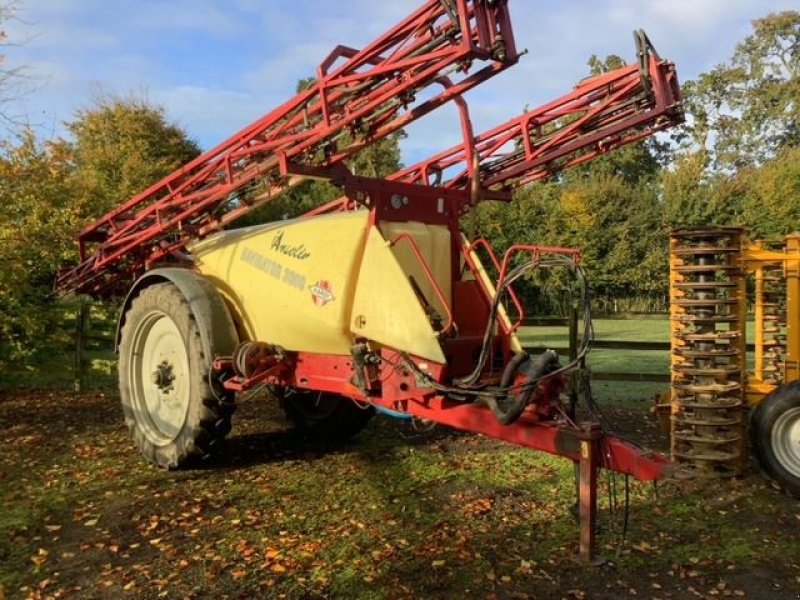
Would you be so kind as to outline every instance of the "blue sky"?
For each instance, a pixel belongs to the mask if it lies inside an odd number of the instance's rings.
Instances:
[[[124,94],[133,91],[165,106],[169,115],[206,149],[226,138],[291,96],[298,78],[311,74],[320,60],[337,44],[362,47],[421,4],[422,0],[396,0],[381,2],[363,0],[98,0],[19,0],[19,20],[5,25],[11,41],[23,44],[4,49],[9,66],[24,65],[38,88],[14,107],[46,136],[63,134],[62,122],[70,118],[76,109],[87,107],[98,93]],[[730,57],[736,43],[750,33],[750,21],[772,12],[796,8],[796,0],[510,0],[518,47],[530,50],[517,65],[467,95],[476,131],[482,131],[519,114],[526,105],[534,107],[566,92],[587,73],[586,60],[593,52],[601,56],[614,53],[633,61],[632,29],[643,27],[662,55],[676,62],[681,80],[690,79]],[[404,159],[408,164],[459,141],[458,121],[454,108],[446,106],[407,129],[409,136],[403,143]]]

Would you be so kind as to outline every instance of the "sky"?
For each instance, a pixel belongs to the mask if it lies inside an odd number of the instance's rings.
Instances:
[[[137,94],[165,107],[167,114],[207,150],[291,97],[298,79],[312,74],[320,61],[338,44],[363,47],[421,5],[423,0],[292,0],[19,0],[18,18],[3,25],[12,44],[4,49],[7,67],[22,66],[35,89],[10,109],[26,118],[44,137],[64,134],[63,123],[101,94]],[[590,55],[618,54],[631,63],[634,59],[633,29],[644,28],[662,57],[675,61],[682,82],[729,59],[737,43],[751,32],[751,21],[772,12],[797,8],[794,0],[509,0],[518,48],[529,50],[516,65],[467,94],[475,132],[483,131],[563,94],[588,73],[586,62]],[[460,141],[457,112],[447,105],[407,128],[408,137],[402,143],[404,163],[410,164]]]

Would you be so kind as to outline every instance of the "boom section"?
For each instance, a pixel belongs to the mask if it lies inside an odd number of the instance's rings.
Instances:
[[[473,149],[460,144],[392,175],[391,179],[412,183],[460,188],[467,187],[473,177],[470,156],[478,157],[480,185],[486,191],[507,191],[551,176],[563,170],[592,160],[602,154],[644,138],[664,129],[683,122],[684,116],[682,101],[674,64],[660,58],[642,30],[635,32],[639,61],[587,79],[578,84],[572,92],[523,114],[476,137]]]
[[[80,264],[58,278],[55,290],[107,295],[122,291],[134,278],[154,262],[183,249],[186,243],[210,234],[300,182],[302,177],[288,175],[293,164],[329,167],[337,164],[369,144],[387,136],[515,63],[518,58],[506,0],[428,0],[423,6],[361,51],[338,45],[318,68],[314,83],[286,103],[96,221],[79,234]],[[454,83],[440,90],[431,85],[446,77]]]
[[[642,30],[635,32],[639,61],[581,81],[571,92],[474,137],[473,145],[461,143],[388,176],[387,180],[457,189],[471,188],[478,194],[461,208],[466,209],[479,199],[510,199],[509,192],[520,186],[550,177],[561,171],[590,161],[605,153],[640,140],[684,121],[684,110],[676,71],[673,62],[661,59]],[[355,202],[346,196],[305,213],[310,216],[354,208]],[[477,164],[478,178],[473,174]]]

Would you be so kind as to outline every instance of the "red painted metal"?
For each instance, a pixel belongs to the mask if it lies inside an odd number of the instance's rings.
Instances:
[[[580,460],[580,451],[576,436],[579,428],[555,422],[541,421],[527,412],[512,425],[506,426],[499,423],[488,408],[475,404],[452,401],[437,395],[429,399],[421,400],[417,399],[390,403],[373,398],[373,403],[452,427],[482,434],[518,445],[565,457],[575,461]],[[649,452],[619,438],[604,434],[601,439],[602,449],[599,458],[599,464],[603,468],[632,476],[641,481],[654,481],[662,478],[669,467],[669,462],[662,455]]]
[[[57,278],[56,289],[61,292],[74,291],[102,295],[119,291],[149,265],[183,248],[187,242],[214,232],[302,180],[296,177],[285,177],[292,163],[335,165],[362,148],[390,134],[507,68],[518,60],[506,0],[487,2],[480,0],[428,0],[422,7],[360,52],[339,45],[318,68],[316,83],[256,122],[101,218],[79,234],[81,264]],[[433,83],[442,83],[447,75],[460,79],[446,84],[441,91],[417,100]],[[469,71],[478,60],[486,65]]]
[[[462,249],[462,254],[467,265],[475,276],[485,296],[491,299],[493,296],[493,291],[487,288],[482,278],[478,276],[479,266],[472,258],[471,251],[483,248],[493,265],[498,275],[501,273],[501,265],[493,248],[486,238],[479,238],[471,243],[466,242]],[[525,311],[522,303],[512,286],[508,286],[507,290],[520,321],[521,321]],[[508,335],[513,332],[513,328],[502,319],[499,324],[505,334]]]
[[[328,355],[299,352],[292,356],[292,369],[272,369],[269,376],[255,375],[259,383],[268,383],[340,394],[359,402],[372,404],[452,427],[481,434],[518,445],[564,457],[577,462],[581,460],[582,427],[559,420],[542,420],[534,404],[512,425],[501,425],[488,408],[480,404],[453,400],[429,387],[419,384],[416,377],[400,364],[400,354],[388,349],[382,352],[385,361],[380,374],[380,390],[368,394],[353,383],[355,368],[353,358],[349,356]],[[597,463],[599,467],[624,474],[628,474],[641,481],[654,481],[664,477],[671,464],[662,455],[644,450],[622,439],[602,433],[598,437]],[[434,381],[443,382],[448,379],[448,367],[425,360],[411,357],[417,365],[422,366]],[[226,382],[224,386],[237,390],[251,387],[250,382],[238,380]]]
[[[567,168],[587,162],[609,151],[644,138],[658,131],[683,121],[682,103],[674,63],[661,59],[648,42],[639,50],[646,55],[646,61],[629,65],[582,81],[572,92],[477,136],[475,140],[475,151],[479,157],[481,186],[486,190],[509,190],[548,177]],[[446,187],[466,187],[470,182],[470,155],[462,145],[457,145],[413,166],[394,174],[393,179],[430,185],[449,172]]]
[[[473,164],[476,156],[479,164],[480,198],[487,199],[509,200],[511,195],[502,193],[532,182],[550,177],[568,168],[582,164],[610,151],[642,139],[683,121],[682,101],[674,64],[661,58],[643,34],[638,33],[640,61],[582,81],[570,93],[508,121],[475,137],[473,143],[456,145],[436,155],[390,175],[386,179],[429,185],[443,185],[449,188],[466,188],[473,184]],[[314,210],[312,214],[321,214],[354,207],[353,201],[342,197]]]
[[[578,559],[585,564],[602,564],[602,560],[596,554],[597,485],[599,441],[603,435],[598,424],[590,423],[581,428],[579,435],[580,442],[579,481],[578,497],[579,501],[580,535]]]

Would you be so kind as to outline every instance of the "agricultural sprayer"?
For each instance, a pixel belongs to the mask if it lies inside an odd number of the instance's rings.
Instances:
[[[528,309],[512,285],[537,269],[562,269],[587,291],[579,250],[518,244],[498,257],[486,239],[470,239],[460,226],[479,201],[510,201],[513,189],[554,174],[680,122],[684,118],[674,65],[660,58],[643,32],[636,32],[636,62],[582,81],[568,94],[476,136],[462,94],[518,62],[507,0],[431,0],[361,51],[339,45],[320,65],[310,87],[240,132],[88,226],[79,234],[80,264],[59,277],[56,289],[100,296],[124,295],[118,331],[120,394],[126,422],[139,449],[153,463],[171,469],[208,454],[229,431],[238,393],[267,384],[296,425],[315,437],[344,438],[361,430],[376,410],[428,420],[563,456],[579,464],[582,557],[590,558],[595,515],[597,470],[601,467],[649,481],[662,477],[669,461],[603,431],[594,423],[578,423],[566,397],[571,373],[581,366],[591,337],[588,292],[583,295],[587,329],[577,353],[567,361],[552,351],[529,357],[516,336]],[[458,106],[463,143],[381,180],[349,173],[344,160],[451,100]],[[310,178],[326,179],[343,188],[344,197],[299,218],[224,231],[236,219]]]

